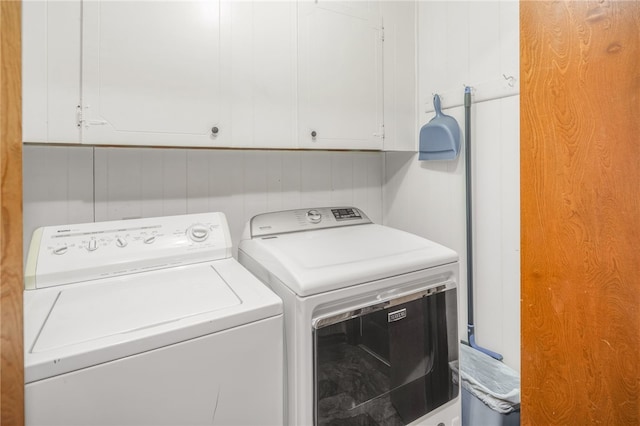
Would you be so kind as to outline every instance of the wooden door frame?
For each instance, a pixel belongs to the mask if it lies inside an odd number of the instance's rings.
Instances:
[[[24,368],[23,345],[23,317],[22,292],[23,288],[22,239],[22,133],[21,40],[21,2],[14,0],[1,0],[0,5],[0,170],[1,175],[0,190],[0,218],[1,222],[0,235],[1,256],[0,263],[0,425],[24,425]]]

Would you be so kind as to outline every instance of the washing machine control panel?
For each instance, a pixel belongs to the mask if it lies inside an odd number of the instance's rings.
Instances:
[[[338,227],[372,223],[366,215],[361,210],[354,207],[328,207],[324,208],[311,208],[267,213],[255,216],[251,219],[250,226],[251,238],[271,236],[283,233],[296,232],[317,229]]]
[[[172,266],[176,266],[231,257],[231,240],[225,216],[220,212],[199,214],[90,223],[39,228],[32,238],[25,275],[26,287],[37,288],[129,274]]]

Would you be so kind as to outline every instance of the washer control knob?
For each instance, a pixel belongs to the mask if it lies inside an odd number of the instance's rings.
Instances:
[[[322,219],[322,215],[318,210],[312,209],[314,210],[309,210],[306,215],[308,222],[315,224],[320,223]]]
[[[209,231],[208,227],[202,224],[194,224],[189,228],[187,233],[189,238],[193,241],[197,242],[201,242],[206,240],[209,235]]]
[[[86,247],[86,249],[90,252],[97,250],[98,246],[97,245],[97,241],[92,239],[92,240],[89,241]]]
[[[56,255],[62,255],[68,252],[68,246],[64,245],[66,246],[61,246],[54,249],[53,252]]]
[[[156,238],[155,234],[144,238],[143,241],[146,244],[151,244],[155,242]]]
[[[127,240],[121,237],[118,237],[116,240],[116,246],[122,248],[126,247],[128,243]]]

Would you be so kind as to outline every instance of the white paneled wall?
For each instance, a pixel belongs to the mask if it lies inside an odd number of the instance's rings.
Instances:
[[[486,102],[474,103],[472,107],[472,154],[474,241],[474,318],[477,344],[501,353],[508,365],[519,370],[520,362],[519,159],[519,96],[510,96]],[[428,112],[433,93],[459,96],[460,100],[445,103],[462,105],[464,85],[483,89],[494,87],[489,82],[519,75],[518,4],[513,1],[419,2],[419,82],[419,121],[421,126],[434,116]],[[464,146],[463,153],[456,161],[418,162],[416,154],[390,153],[385,154],[385,224],[403,229],[434,240],[457,250],[461,257],[460,316],[460,337],[465,340],[467,317]],[[446,114],[455,117],[464,131],[464,107],[445,109]]]
[[[519,246],[520,242],[519,205],[519,96],[478,104],[472,107],[473,134],[472,167],[473,172],[474,280],[476,340],[480,345],[503,354],[506,363],[516,370],[520,365],[520,289]],[[426,237],[456,250],[460,255],[460,338],[466,340],[467,319],[465,205],[464,151],[456,161],[419,162],[415,153],[387,153],[385,157],[386,183],[384,190],[385,203],[385,224]],[[462,108],[446,111],[463,124],[464,114]]]
[[[107,149],[95,148],[95,221],[183,214],[187,212],[186,150],[144,149]]]
[[[39,226],[89,222],[94,219],[93,166],[93,149],[88,147],[70,147],[66,148],[24,145],[23,150],[23,242],[24,252],[27,252],[33,231]]]
[[[517,1],[511,0],[499,1],[433,1],[419,2],[418,20],[419,120],[422,124],[432,117],[431,111],[433,94],[440,94],[443,106],[463,104],[464,86],[470,86],[474,97],[486,99],[495,96],[500,96],[505,92],[517,94],[519,71],[519,6]],[[506,78],[513,77],[514,88],[508,88]]]
[[[235,249],[246,221],[258,213],[276,210],[343,204],[359,206],[376,222],[382,223],[383,153],[365,152],[218,150],[59,147],[25,146],[24,165],[24,222],[26,243],[35,227],[56,224],[98,221],[216,211],[226,213]]]
[[[500,348],[508,364],[518,368],[520,364],[520,195],[519,168],[519,96],[480,104],[476,107],[473,159],[474,175],[474,245],[476,334],[477,340],[487,347]]]

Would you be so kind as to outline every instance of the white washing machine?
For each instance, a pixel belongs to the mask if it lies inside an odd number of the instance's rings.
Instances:
[[[221,212],[190,215],[38,228],[32,239],[25,276],[24,309],[26,424],[31,425],[278,425],[283,423],[283,321],[281,300],[231,257],[231,241],[225,216]]]
[[[248,223],[239,246],[239,261],[281,297],[285,307],[286,423],[292,425],[459,425],[461,413],[458,382],[455,373],[458,361],[457,304],[458,256],[454,251],[430,241],[396,229],[372,223],[360,209],[350,207],[308,209],[269,213],[256,216]]]

